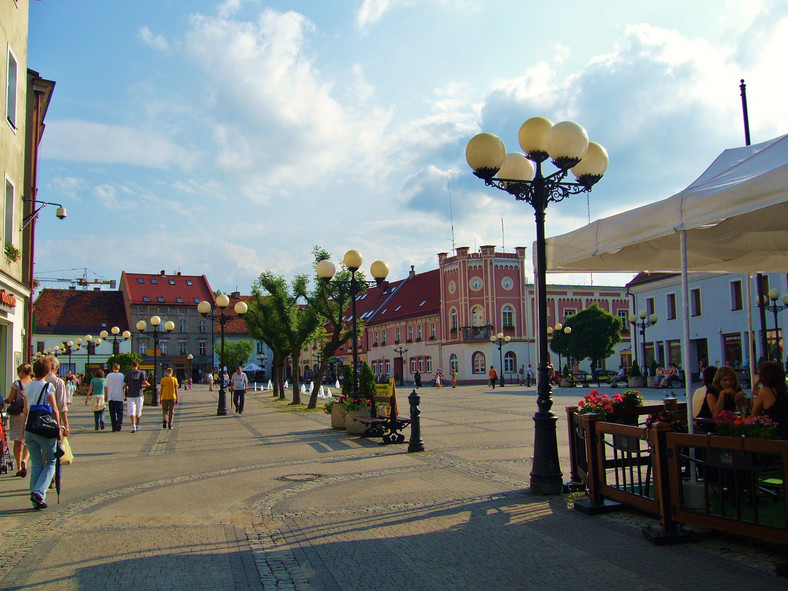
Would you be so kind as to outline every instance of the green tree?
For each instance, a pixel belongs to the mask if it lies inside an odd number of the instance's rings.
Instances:
[[[588,308],[566,319],[565,325],[572,329],[570,334],[559,332],[554,335],[551,347],[556,352],[560,351],[565,355],[580,360],[587,358],[591,360],[592,368],[596,367],[598,361],[606,359],[614,353],[614,347],[621,339],[622,320],[604,310],[595,303]]]
[[[289,354],[289,345],[280,326],[278,318],[274,311],[273,301],[264,296],[258,284],[252,286],[252,298],[248,305],[248,311],[245,317],[248,334],[254,338],[267,344],[272,353],[272,374],[273,396],[285,400],[284,388],[285,362]]]
[[[115,363],[118,363],[120,367],[120,372],[124,374],[130,370],[132,365],[132,361],[142,362],[142,357],[138,353],[128,352],[110,356],[107,360],[107,366],[110,370]]]
[[[314,387],[307,407],[316,408],[319,388],[328,366],[330,359],[335,355],[336,351],[353,337],[352,322],[345,320],[349,315],[348,308],[351,303],[349,284],[352,274],[342,265],[341,270],[336,273],[332,281],[328,282],[317,279],[314,288],[307,296],[308,305],[318,314],[320,323],[317,341],[321,343],[322,361],[313,379]],[[313,250],[315,268],[320,261],[330,258],[328,252],[316,245]],[[358,294],[362,293],[367,289],[363,274],[357,272],[356,277],[359,282]],[[357,321],[357,328],[359,337],[363,332],[363,321]]]
[[[220,362],[220,366],[226,366],[231,374],[238,365],[243,366],[250,357],[254,349],[254,343],[248,340],[230,341],[225,340],[224,347],[224,357],[221,356],[221,342],[217,342],[214,347]]]
[[[289,286],[283,277],[269,272],[265,272],[260,275],[257,284],[262,295],[267,294],[264,309],[268,314],[259,320],[264,324],[270,323],[278,329],[287,344],[293,369],[293,395],[292,404],[301,404],[299,371],[301,352],[306,341],[315,334],[321,322],[320,317],[313,307],[305,305],[309,281],[306,275],[297,275]]]
[[[363,398],[371,399],[375,394],[376,388],[376,377],[370,366],[365,362],[364,362],[359,373],[359,395]]]

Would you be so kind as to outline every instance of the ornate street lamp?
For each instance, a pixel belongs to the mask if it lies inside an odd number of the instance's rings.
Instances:
[[[91,353],[95,354],[96,347],[97,347],[101,344],[102,340],[101,338],[95,338],[89,334],[84,337],[84,344],[86,348],[87,358],[85,366],[85,379],[89,384],[89,373],[88,375],[90,360]],[[82,339],[78,338],[75,340],[77,351],[82,347]]]
[[[645,332],[647,328],[656,324],[658,320],[658,316],[655,314],[648,315],[647,311],[643,310],[640,310],[637,315],[631,313],[628,317],[628,321],[635,327],[635,330],[640,330],[641,340],[641,357],[640,361],[641,367],[643,371],[646,360],[645,349]]]
[[[765,310],[771,310],[773,314],[775,327],[775,354],[773,360],[779,362],[782,360],[782,352],[780,346],[780,333],[778,321],[778,313],[788,308],[788,294],[781,297],[779,290],[773,288],[768,291],[767,295],[763,296],[763,300],[758,306]],[[782,301],[782,305],[777,303],[779,299]]]
[[[405,365],[403,359],[403,354],[409,350],[407,348],[400,346],[394,348],[393,351],[398,354],[398,358],[400,359],[400,373],[398,386],[403,386],[404,382],[404,375]]]
[[[218,313],[212,312],[213,308],[211,304],[207,301],[201,301],[197,307],[198,311],[204,318],[208,318],[213,322],[218,321],[221,328],[221,343],[220,366],[223,366],[225,361],[225,324],[230,320],[243,317],[248,312],[248,307],[246,303],[242,301],[237,302],[234,307],[235,315],[226,313],[226,308],[229,306],[230,300],[228,296],[224,294],[220,294],[216,299],[216,305],[218,309]],[[226,394],[222,367],[219,368],[220,381],[219,390],[219,397],[217,409],[217,415],[222,416],[227,415]]]
[[[122,332],[121,338],[118,337],[120,330],[118,326],[113,326],[111,329],[112,336],[111,340],[113,344],[113,355],[118,355],[120,343],[127,340],[131,337],[131,333],[127,330]],[[105,341],[109,341],[109,334],[106,330],[102,330],[100,334],[101,338],[105,340]]]
[[[154,345],[153,390],[151,400],[151,406],[158,406],[157,375],[157,357],[159,345],[159,338],[162,333],[159,329],[162,321],[159,316],[152,316],[150,319],[150,324],[153,327],[151,333],[153,337]],[[137,330],[141,333],[145,333],[147,326],[146,320],[141,320],[136,323]],[[164,323],[164,331],[168,333],[175,329],[175,324],[171,320]]]
[[[561,332],[567,335],[572,333],[572,329],[568,326],[564,326],[560,323],[556,323],[555,327],[548,327],[547,330],[548,336],[552,342],[552,340],[555,334]],[[562,357],[559,351],[559,364],[558,368],[560,374],[563,370],[562,365]]]
[[[358,292],[358,286],[361,281],[356,278],[356,274],[363,262],[363,258],[360,252],[356,250],[350,250],[345,253],[343,260],[344,265],[351,273],[350,282],[337,280],[333,281],[340,287],[350,289],[352,321],[353,373],[353,397],[358,399],[358,352],[356,306],[356,300]],[[370,272],[374,278],[375,282],[363,281],[369,286],[382,284],[389,272],[389,267],[385,262],[378,260],[371,264]],[[318,277],[327,283],[331,281],[336,271],[335,265],[329,259],[324,259],[315,266]]]
[[[545,235],[545,212],[549,203],[561,201],[571,195],[588,191],[600,180],[608,165],[608,155],[601,145],[589,141],[586,131],[574,122],[562,122],[555,124],[544,118],[536,117],[526,121],[519,130],[519,143],[524,153],[507,153],[504,143],[495,135],[488,133],[479,134],[470,140],[466,148],[466,159],[476,175],[488,185],[510,193],[518,200],[528,202],[534,209],[536,224],[536,273],[538,340],[538,409],[534,416],[534,458],[530,482],[532,492],[539,494],[559,494],[563,486],[558,454],[556,429],[557,417],[551,410],[552,405],[548,358]],[[545,177],[542,172],[542,163],[549,158],[558,170]],[[577,182],[564,181],[571,169]]]
[[[511,340],[511,336],[505,336],[500,332],[495,335],[495,334],[490,337],[490,342],[497,345],[499,352],[500,384],[501,387],[504,387],[504,374],[502,352],[502,348],[504,344],[508,344]]]

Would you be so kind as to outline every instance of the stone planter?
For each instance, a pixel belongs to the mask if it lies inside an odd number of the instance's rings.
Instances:
[[[561,378],[559,384],[560,388],[566,388],[571,387],[573,386],[573,382],[568,379],[564,378]]]
[[[628,377],[628,388],[633,389],[643,388],[645,382],[643,377]]]
[[[345,409],[343,405],[335,403],[331,409],[331,425],[333,429],[338,429],[342,430],[346,429]]]
[[[370,417],[370,411],[368,410],[351,410],[345,411],[345,424],[347,433],[353,435],[360,435],[364,433],[367,427],[367,426],[354,420],[354,417]]]
[[[658,385],[658,378],[655,376],[649,376],[647,379],[647,387],[650,388],[656,388]]]

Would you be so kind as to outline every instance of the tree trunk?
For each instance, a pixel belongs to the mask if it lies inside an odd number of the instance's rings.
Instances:
[[[308,408],[312,409],[316,408],[319,389],[328,366],[328,360],[325,356],[317,372],[313,378],[313,389],[308,404]]]
[[[295,356],[291,350],[291,358],[293,370],[293,396],[291,404],[294,405],[301,405],[300,392],[300,382],[299,378],[300,368],[300,351]]]

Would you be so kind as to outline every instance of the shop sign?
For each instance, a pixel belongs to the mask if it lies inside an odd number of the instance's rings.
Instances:
[[[17,301],[15,296],[4,289],[0,289],[0,309],[4,309],[8,311],[13,312],[17,304]]]

